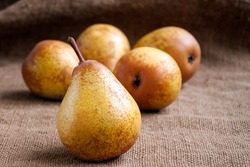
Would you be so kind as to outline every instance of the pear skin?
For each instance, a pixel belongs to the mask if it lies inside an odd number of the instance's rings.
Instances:
[[[74,69],[72,81],[64,98],[60,106],[57,119],[57,127],[60,138],[62,142],[69,151],[77,157],[86,161],[102,161],[114,158],[128,151],[135,143],[139,135],[141,124],[141,118],[140,111],[137,104],[133,98],[116,78],[110,70],[100,63],[94,60],[87,60],[82,62]]]

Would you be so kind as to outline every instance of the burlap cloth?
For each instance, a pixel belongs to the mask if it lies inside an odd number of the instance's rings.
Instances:
[[[170,166],[250,166],[250,17],[250,0],[191,0],[187,1],[183,0],[138,0],[134,1],[124,0],[79,0],[75,1],[65,0],[45,0],[41,1],[31,0],[10,1],[2,0],[0,4],[0,135],[0,166],[92,166],[126,166],[130,167],[147,166],[151,167]],[[43,39],[55,39],[66,40],[68,35],[75,37],[85,28],[89,25],[102,22],[109,23],[121,28],[127,35],[132,45],[144,34],[156,28],[171,25],[180,26],[191,32],[198,40],[202,49],[202,60],[200,68],[194,77],[184,85],[176,101],[170,106],[158,112],[142,112],[142,127],[140,136],[137,142],[128,152],[117,158],[103,163],[87,163],[73,157],[63,146],[58,136],[56,128],[56,117],[60,102],[46,100],[38,98],[29,92],[22,79],[20,68],[23,60],[36,43]]]

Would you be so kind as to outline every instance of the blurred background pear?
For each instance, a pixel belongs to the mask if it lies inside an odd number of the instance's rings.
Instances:
[[[77,66],[79,61],[74,51],[70,45],[64,42],[57,40],[43,40],[35,45],[35,46],[28,55],[24,61],[22,65],[22,75],[25,82],[27,86],[34,94],[43,98],[54,99],[59,100],[63,98],[66,92],[71,81],[72,72],[75,66]]]
[[[134,47],[135,48],[145,46],[154,47],[166,52],[167,53],[174,58],[178,65],[181,71],[182,75],[182,81],[183,83],[189,80],[195,73],[199,67],[200,63],[201,55],[201,51],[200,46],[198,42],[191,33],[184,29],[179,27],[171,26],[167,26],[169,27],[163,27],[150,32],[142,37],[142,38],[138,40]]]
[[[77,42],[79,49],[85,60],[96,60],[101,63],[105,65],[107,67],[112,71],[117,62],[120,58],[120,57],[126,53],[130,50],[130,46],[129,41],[124,33],[118,28],[112,25],[108,24],[95,24],[86,28],[78,37],[76,42]]]

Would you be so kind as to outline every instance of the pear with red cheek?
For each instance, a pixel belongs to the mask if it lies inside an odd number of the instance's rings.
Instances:
[[[182,83],[181,78],[181,72],[177,64],[173,58],[165,52],[155,48],[149,47],[141,47],[132,50],[123,56],[118,62],[113,72],[117,78],[124,86],[134,98],[138,105],[141,110],[159,110],[170,105],[177,97],[180,91]]]
[[[43,40],[36,44],[24,61],[22,65],[22,75],[25,82],[28,88],[36,95],[43,98],[57,100],[61,100],[64,96],[68,88],[71,81],[71,75],[75,66],[78,64],[78,60],[77,56],[74,51],[70,45],[62,41],[56,40]]]
[[[200,65],[201,53],[200,45],[191,33],[184,29],[179,27],[169,26],[170,27],[166,27],[160,28],[149,33],[145,35],[140,39],[138,41],[135,45],[134,48],[145,46],[154,47],[159,49],[167,53],[173,57],[177,63],[181,71],[182,75],[182,81],[183,83],[188,81],[196,72]]]
[[[95,24],[86,28],[78,37],[76,41],[80,51],[84,58],[84,59],[89,60],[95,60],[105,65],[109,70],[113,71],[114,67],[121,56],[122,56],[130,50],[130,44],[125,34],[118,28],[112,25],[108,24]]]

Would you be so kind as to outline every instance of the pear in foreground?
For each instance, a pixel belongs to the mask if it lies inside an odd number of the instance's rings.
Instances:
[[[111,159],[124,153],[132,147],[136,141],[139,135],[141,124],[141,118],[140,111],[137,104],[133,98],[115,77],[110,70],[100,63],[94,60],[83,60],[77,48],[73,38],[69,38],[80,59],[80,64],[74,69],[72,81],[62,102],[58,113],[57,122],[58,133],[62,142],[69,151],[77,157],[86,161],[102,161]]]

